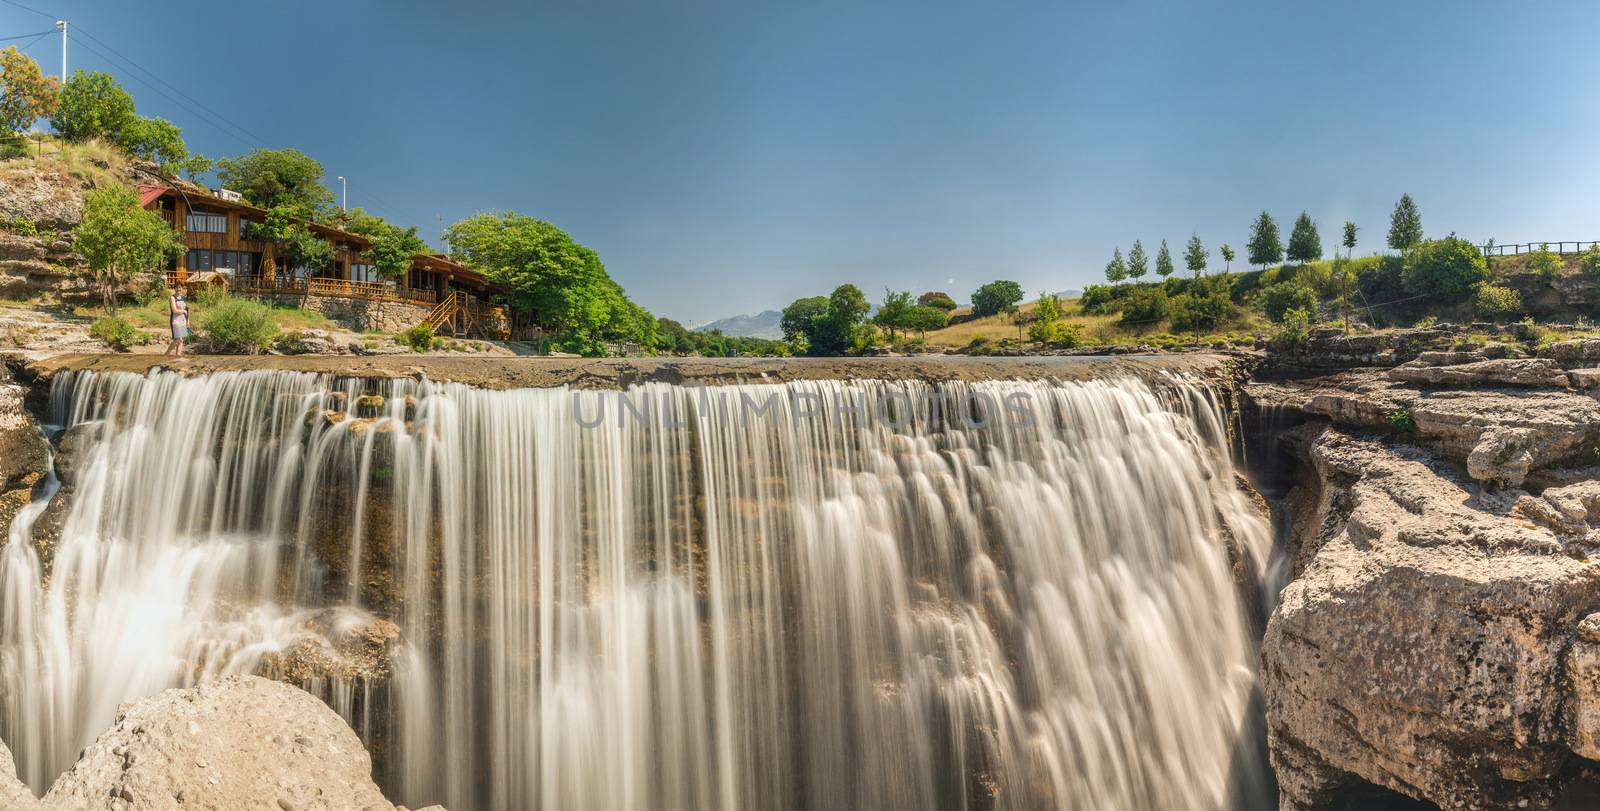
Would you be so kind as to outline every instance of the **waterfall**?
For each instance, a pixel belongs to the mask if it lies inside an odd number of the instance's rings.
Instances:
[[[971,808],[1226,809],[1270,804],[1259,742],[1251,740],[1255,655],[1249,618],[1260,597],[1238,581],[1264,570],[1271,543],[1267,523],[1235,483],[1225,412],[1208,386],[1185,378],[928,384],[884,381],[492,391],[423,380],[374,381],[264,371],[206,376],[61,374],[51,394],[71,459],[58,540],[47,562],[28,541],[37,515],[15,523],[0,563],[0,736],[14,748],[24,780],[41,793],[129,699],[231,673],[268,670],[295,679],[288,653],[309,646],[337,666],[297,679],[348,718],[373,751],[381,783],[396,801],[455,809]],[[344,632],[387,620],[399,631],[388,664],[374,672],[343,666]]]

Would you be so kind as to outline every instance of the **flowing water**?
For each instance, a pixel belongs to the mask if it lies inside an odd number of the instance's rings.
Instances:
[[[70,463],[59,542],[46,562],[27,541],[43,501],[16,522],[0,560],[0,735],[16,752],[22,777],[40,793],[112,719],[118,703],[208,678],[279,667],[283,652],[309,645],[338,659],[341,634],[385,616],[399,627],[391,674],[346,669],[299,677],[367,738],[388,795],[413,807],[439,801],[454,809],[953,808],[1228,809],[1270,804],[1252,713],[1256,596],[1233,572],[1264,571],[1270,531],[1234,481],[1225,412],[1206,386],[1189,380],[942,384],[865,381],[698,387],[646,384],[621,393],[556,389],[495,392],[424,381],[359,381],[265,370],[205,377],[63,374],[51,395]]]

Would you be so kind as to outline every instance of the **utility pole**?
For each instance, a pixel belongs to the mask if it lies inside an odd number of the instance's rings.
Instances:
[[[63,86],[67,80],[68,75],[67,70],[67,50],[68,28],[68,21],[64,20],[57,20],[55,26],[61,31],[61,74],[60,79]]]
[[[347,179],[343,176],[338,176],[337,179],[341,184],[341,209],[348,211],[347,184]]]

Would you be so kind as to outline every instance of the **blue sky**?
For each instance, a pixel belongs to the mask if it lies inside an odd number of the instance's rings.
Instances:
[[[69,67],[111,70],[135,96],[142,113],[173,119],[196,151],[218,157],[262,146],[301,148],[350,181],[350,201],[437,237],[440,225],[481,210],[512,209],[553,221],[598,251],[613,275],[648,309],[690,323],[773,307],[853,281],[876,301],[885,289],[946,289],[962,301],[982,281],[1011,277],[1031,291],[1078,287],[1098,279],[1113,247],[1168,240],[1176,252],[1191,233],[1240,248],[1254,214],[1265,207],[1285,227],[1304,208],[1317,220],[1328,244],[1345,218],[1362,226],[1361,252],[1380,249],[1391,207],[1403,191],[1418,199],[1426,232],[1511,242],[1600,238],[1599,49],[1592,46],[1600,15],[1593,3],[1365,2],[980,3],[748,2],[421,3],[408,0],[267,4],[0,0],[0,37],[46,30],[51,22],[10,3],[69,18],[76,27]],[[50,73],[59,67],[59,42],[49,37],[28,49]],[[161,77],[158,85],[114,53]]]

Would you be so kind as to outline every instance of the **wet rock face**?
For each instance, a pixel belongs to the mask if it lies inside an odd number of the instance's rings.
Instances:
[[[4,742],[0,742],[0,807],[9,811],[37,811],[38,801],[27,787],[17,777],[13,757]]]
[[[160,809],[191,808],[353,811],[393,808],[372,780],[370,759],[353,731],[331,710],[311,695],[290,686],[257,677],[232,677],[198,688],[168,691],[121,708],[115,725],[88,747],[78,762],[51,787],[41,806],[48,811],[85,811],[89,809]]]
[[[1600,568],[1574,552],[1573,541],[1586,533],[1559,532],[1525,517],[1524,499],[1542,500],[1557,515],[1600,506],[1588,493],[1556,494],[1559,505],[1523,493],[1481,494],[1473,483],[1423,450],[1350,436],[1331,428],[1312,442],[1309,453],[1321,486],[1302,529],[1303,571],[1283,592],[1262,644],[1262,672],[1272,757],[1279,776],[1283,811],[1331,809],[1346,788],[1367,783],[1452,810],[1589,807],[1569,804],[1593,787],[1600,736]]]

